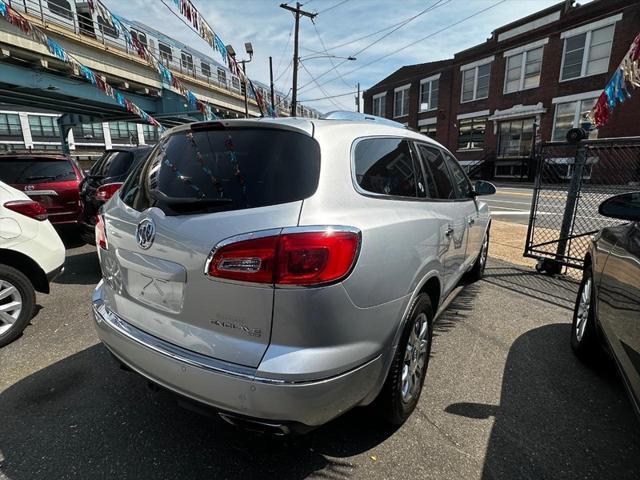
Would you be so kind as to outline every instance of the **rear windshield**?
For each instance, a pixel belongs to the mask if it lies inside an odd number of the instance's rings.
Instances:
[[[316,141],[304,134],[276,129],[236,128],[232,129],[180,132],[166,138],[159,144],[146,162],[132,174],[121,190],[121,199],[136,210],[143,210],[151,206],[157,206],[170,215],[194,213],[201,211],[224,211],[245,209],[285,203],[305,199],[314,194],[318,183],[320,164],[320,151]]]
[[[26,159],[0,159],[0,180],[8,184],[33,184],[51,182],[67,181],[76,179],[76,174],[70,162],[66,160],[44,159]]]

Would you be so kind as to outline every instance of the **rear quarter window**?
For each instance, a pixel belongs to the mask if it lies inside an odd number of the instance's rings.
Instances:
[[[170,215],[193,213],[202,210],[202,205],[189,205],[188,199],[221,199],[221,204],[210,203],[207,211],[226,211],[253,208],[292,202],[310,197],[317,189],[320,166],[320,149],[316,141],[308,135],[287,130],[258,128],[232,128],[214,130],[182,131],[165,138],[155,149],[144,164],[134,171],[121,190],[121,199],[135,210],[143,210],[151,206],[157,206]],[[152,194],[154,190],[169,198],[187,200],[178,205]]]

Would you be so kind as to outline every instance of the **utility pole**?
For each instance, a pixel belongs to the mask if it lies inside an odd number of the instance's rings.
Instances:
[[[270,55],[269,59],[270,77],[270,88],[271,102],[272,114],[274,117],[276,116],[275,111],[275,99],[274,90],[273,71],[272,58]]]
[[[299,36],[299,24],[300,16],[305,16],[313,19],[318,14],[301,10],[301,6],[300,2],[296,2],[296,7],[294,8],[284,3],[280,5],[281,8],[293,12],[295,19],[295,25],[293,65],[293,76],[292,93],[291,112],[291,116],[294,117],[297,115],[297,78],[299,58],[298,54]]]
[[[247,81],[246,72],[246,64],[243,60],[242,65],[244,77],[243,81],[244,87],[244,100],[245,114],[245,118],[249,118],[248,101],[248,90],[249,86]]]
[[[360,84],[358,81],[357,88],[357,92],[356,101],[357,111],[359,114],[360,110]]]

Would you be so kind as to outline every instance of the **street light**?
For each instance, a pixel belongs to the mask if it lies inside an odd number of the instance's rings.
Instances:
[[[248,108],[248,83],[246,80],[246,63],[250,63],[253,57],[254,52],[253,47],[251,42],[246,42],[244,43],[246,53],[250,56],[248,57],[250,58],[237,61],[235,62],[242,65],[244,76],[243,80],[244,86],[245,119],[249,117]],[[231,56],[235,61],[236,53],[233,47],[230,44],[225,47],[229,56]]]

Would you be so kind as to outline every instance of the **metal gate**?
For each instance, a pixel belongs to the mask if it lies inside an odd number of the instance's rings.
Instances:
[[[629,138],[585,140],[575,144],[564,142],[546,142],[540,145],[536,159],[536,175],[524,256],[540,259],[536,269],[549,273],[560,273],[563,267],[582,269],[584,257],[588,249],[591,235],[606,226],[622,222],[599,215],[598,208],[601,202],[616,194],[640,190],[640,137]]]

